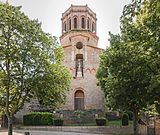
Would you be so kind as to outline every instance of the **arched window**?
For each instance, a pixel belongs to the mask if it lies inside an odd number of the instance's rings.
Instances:
[[[90,19],[88,17],[87,24],[87,28],[89,31],[90,25]]]
[[[69,19],[69,30],[71,30],[71,19]]]
[[[84,92],[82,90],[78,90],[75,92],[74,99],[74,109],[77,110],[84,110]]]
[[[95,26],[93,21],[92,26],[92,31],[93,33],[95,29],[94,26]]]
[[[74,29],[78,28],[77,27],[77,18],[75,16],[74,21]]]
[[[85,18],[82,18],[81,23],[82,26],[81,26],[84,30],[85,28]]]
[[[65,21],[63,25],[64,29],[64,32],[66,32],[66,23]]]

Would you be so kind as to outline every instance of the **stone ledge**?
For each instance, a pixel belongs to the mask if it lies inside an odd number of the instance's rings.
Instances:
[[[85,133],[89,133],[102,134],[106,134],[111,133],[111,134],[115,133],[119,133],[124,134],[133,133],[132,128],[131,126],[125,126],[127,127],[121,126],[23,126],[25,127],[21,127],[18,129],[27,130],[33,130],[48,131],[57,131],[70,132]]]

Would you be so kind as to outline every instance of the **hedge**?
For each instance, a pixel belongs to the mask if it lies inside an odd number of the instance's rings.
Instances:
[[[129,118],[129,120],[131,120],[132,122],[133,118],[133,112],[131,111],[127,111],[124,113],[127,113]]]
[[[32,112],[30,113],[29,113],[23,116],[23,121],[24,125],[53,125],[53,114],[52,113],[44,112]]]
[[[96,125],[99,126],[105,126],[106,124],[106,118],[102,117],[103,118],[98,118],[94,119],[96,120]]]
[[[122,117],[122,126],[128,126],[129,124],[129,117],[127,113],[124,113]]]
[[[55,126],[63,126],[63,124],[64,120],[60,118],[56,119],[54,119],[54,122]]]

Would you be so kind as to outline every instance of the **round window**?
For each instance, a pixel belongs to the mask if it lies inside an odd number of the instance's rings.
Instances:
[[[83,43],[81,42],[77,42],[76,47],[78,49],[82,49],[83,47]]]

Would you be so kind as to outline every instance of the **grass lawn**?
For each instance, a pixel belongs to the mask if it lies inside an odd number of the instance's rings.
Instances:
[[[107,125],[111,126],[114,125],[121,126],[121,120],[108,120],[107,123]],[[132,123],[132,121],[129,121],[129,125],[133,124]]]
[[[64,126],[96,126],[96,123],[74,123],[72,124],[64,124]]]
[[[131,135],[129,134],[111,134],[114,135]]]
[[[107,120],[106,125],[107,126],[121,126],[121,119],[119,120]],[[96,126],[96,123],[75,123],[73,124],[66,124],[63,126]],[[133,124],[132,123],[132,121],[129,121],[129,125]]]

